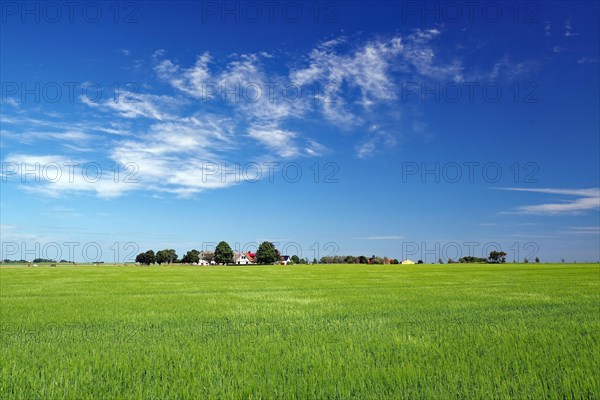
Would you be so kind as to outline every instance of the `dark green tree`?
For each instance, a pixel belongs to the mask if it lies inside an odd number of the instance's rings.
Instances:
[[[197,264],[200,260],[200,253],[197,249],[193,249],[189,251],[183,256],[182,261],[183,263],[192,264]]]
[[[295,264],[300,264],[301,262],[300,258],[296,255],[292,255],[294,256],[291,256],[291,261]]]
[[[279,256],[278,252],[273,244],[273,243],[265,241],[259,245],[258,249],[256,253],[256,262],[259,264],[271,264],[279,260]]]
[[[505,263],[506,261],[506,253],[501,251],[500,252],[496,251],[492,251],[489,255],[489,261],[492,263]]]
[[[155,254],[153,250],[149,250],[144,253],[141,253],[137,255],[135,261],[141,264],[148,265],[153,264],[157,261],[156,260]]]
[[[161,250],[156,253],[156,261],[159,265],[162,264],[170,264],[176,261],[178,257],[174,249],[163,249],[165,250]]]
[[[231,248],[227,242],[221,241],[217,246],[214,253],[214,261],[218,264],[229,264],[233,263],[233,252]]]

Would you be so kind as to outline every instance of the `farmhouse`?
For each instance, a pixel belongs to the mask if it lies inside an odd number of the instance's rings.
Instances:
[[[202,250],[199,254],[200,261],[199,259],[198,265],[204,265],[202,266],[212,265],[216,265],[216,263],[214,260],[209,262],[205,260],[206,256],[205,252],[203,251]]]
[[[412,260],[408,259],[404,260],[400,263],[406,265],[411,264],[415,264]]]
[[[247,253],[235,252],[234,253],[234,264],[243,265],[254,264],[255,260],[256,254],[249,251]]]
[[[291,263],[291,257],[287,255],[283,255],[282,257],[281,255],[280,265],[287,265],[290,261]]]

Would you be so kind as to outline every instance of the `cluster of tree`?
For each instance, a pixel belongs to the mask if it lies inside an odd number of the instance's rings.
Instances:
[[[156,253],[156,263],[161,264],[172,264],[172,263],[177,261],[178,257],[174,249],[165,249],[161,250]]]
[[[149,250],[143,253],[137,254],[135,261],[141,264],[149,265],[152,264],[170,264],[174,263],[178,261],[178,257],[174,249],[165,249],[159,251],[155,254],[153,250]]]
[[[40,258],[36,258],[31,262],[34,263],[54,263],[58,262],[63,263],[70,263],[72,262],[62,259],[59,261],[51,259]],[[30,261],[25,260],[21,259],[22,260],[15,260],[5,259],[1,262],[6,263],[29,263]]]
[[[489,259],[485,258],[480,258],[472,256],[466,256],[459,259],[459,263],[487,263]]]
[[[201,252],[195,249],[188,251],[179,261],[176,252],[172,249],[167,249],[159,251],[155,254],[153,250],[149,250],[143,253],[138,254],[135,261],[141,264],[147,265],[154,264],[169,264],[178,262],[192,264],[197,264],[202,259],[212,264],[213,260],[216,264],[225,265],[234,263],[234,253],[228,242],[222,241],[217,244],[214,252],[206,251]],[[265,242],[260,244],[256,253],[256,263],[261,264],[270,264],[281,261],[282,257],[278,249],[270,242]],[[301,259],[296,256],[291,257],[292,262],[300,264],[307,263],[307,260]]]
[[[491,251],[488,258],[482,258],[471,256],[466,256],[462,257],[457,261],[460,263],[506,263],[506,253],[501,251]],[[457,262],[449,258],[448,262],[449,264]],[[442,261],[440,258],[440,264]]]
[[[234,253],[228,242],[222,241],[217,244],[214,252],[206,251],[201,252],[195,249],[188,251],[180,261],[174,249],[159,250],[156,254],[151,250],[138,254],[135,261],[143,265],[180,263],[197,264],[202,259],[209,263],[215,262],[216,264],[225,265],[234,263]],[[318,262],[316,258],[311,263],[332,264],[399,264],[398,260],[374,255],[369,258],[363,255],[359,256],[345,255],[323,256]],[[255,263],[260,264],[272,264],[282,260],[282,256],[273,243],[266,241],[260,244],[256,252]],[[482,258],[471,256],[465,256],[456,261],[452,259],[447,260],[447,264],[460,263],[505,263],[507,253],[500,251],[491,251],[488,258]],[[308,264],[309,260],[293,255],[290,261],[295,264]],[[54,262],[52,260],[37,259],[33,262]],[[534,262],[539,263],[540,259],[536,257]],[[18,261],[4,260],[5,263]],[[418,260],[417,264],[422,264],[423,260]],[[439,264],[444,263],[440,257]],[[524,263],[530,262],[525,258]],[[26,262],[24,259],[19,262]],[[60,262],[68,262],[64,260]]]
[[[396,259],[390,259],[387,257],[382,257],[374,255],[368,259],[365,255],[357,256],[348,255],[346,256],[341,255],[339,256],[322,256],[318,263],[325,264],[397,264],[400,262]]]
[[[301,258],[296,255],[291,256],[291,258],[292,264],[309,264],[309,260],[304,258]],[[313,259],[313,263],[317,263],[317,259]]]
[[[138,263],[148,265],[153,264],[156,262],[156,258],[155,254],[153,250],[149,250],[144,253],[141,253],[137,255],[135,261]]]

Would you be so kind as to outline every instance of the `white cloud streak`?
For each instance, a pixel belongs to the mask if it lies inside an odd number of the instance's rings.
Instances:
[[[573,196],[577,198],[555,203],[548,203],[533,205],[529,205],[517,207],[513,212],[524,214],[549,215],[558,215],[580,213],[587,211],[596,210],[600,210],[600,189],[596,188],[582,189],[567,189],[545,188],[499,188],[502,190],[526,192],[552,194],[567,196]]]

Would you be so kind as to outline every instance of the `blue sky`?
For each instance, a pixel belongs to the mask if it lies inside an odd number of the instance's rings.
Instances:
[[[254,249],[258,241],[272,240],[285,252],[311,258],[331,254],[376,255],[432,261],[469,255],[480,256],[498,248],[507,252],[509,261],[539,256],[543,261],[596,261],[600,260],[599,69],[599,5],[594,2],[463,3],[373,2],[235,2],[75,2],[71,9],[62,3],[2,2],[1,61],[2,258],[61,258],[78,260],[129,261],[136,250],[175,248],[180,256],[192,248],[209,248],[222,239],[241,250]]]

